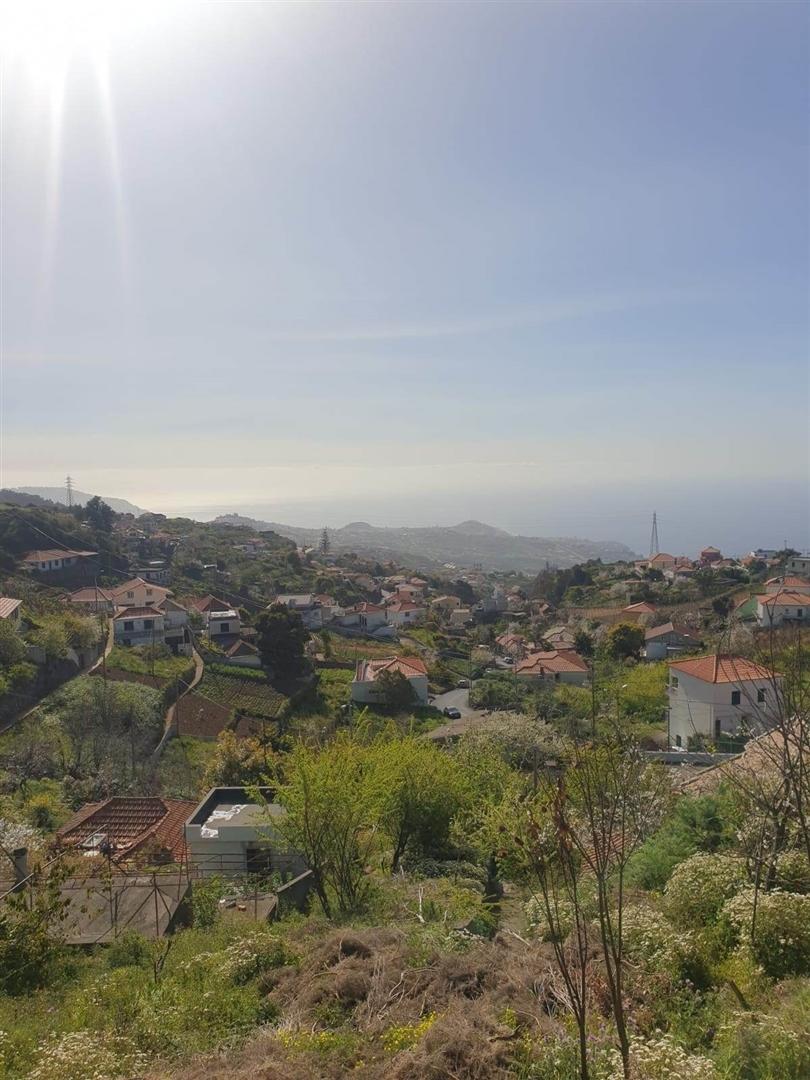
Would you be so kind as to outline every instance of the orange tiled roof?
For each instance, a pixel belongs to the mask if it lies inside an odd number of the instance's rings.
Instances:
[[[810,603],[810,595],[807,593],[786,592],[788,591],[765,596],[761,596],[757,597],[758,602],[764,606],[794,606],[807,607]]]
[[[383,671],[398,672],[407,677],[427,675],[427,669],[423,661],[416,657],[392,657],[383,659],[360,660],[357,664],[355,678],[359,682],[373,682]]]
[[[112,590],[101,587],[84,587],[68,594],[65,598],[68,602],[79,603],[90,603],[102,600],[109,602],[113,601],[115,595]]]
[[[112,847],[114,859],[129,860],[151,840],[166,850],[174,861],[180,861],[185,851],[184,824],[195,808],[195,802],[151,797],[114,797],[102,803],[90,804],[84,807],[58,831],[57,835],[62,842],[71,846],[78,846],[95,834],[102,833]]]
[[[669,667],[674,670],[709,683],[735,683],[745,681],[754,681],[779,677],[778,674],[759,664],[741,657],[720,654],[670,662]]]
[[[171,590],[139,577],[136,577],[125,582],[113,590],[114,597],[117,598],[128,591],[134,591],[134,589],[142,586],[167,596],[172,595]]]
[[[4,619],[9,617],[19,608],[22,603],[22,600],[8,597],[0,597],[0,618]]]
[[[806,579],[795,576],[787,576],[785,577],[775,577],[770,579],[765,582],[766,587],[777,585],[784,589],[799,588],[806,588],[810,587],[810,582]]]
[[[589,670],[586,661],[572,649],[556,649],[551,651],[532,653],[515,666],[515,672],[530,674],[574,672],[585,672]]]
[[[647,614],[655,613],[656,609],[654,605],[645,601],[643,602],[639,602],[628,605],[622,609],[624,613]]]
[[[21,557],[24,562],[39,562],[65,558],[66,557],[88,557],[97,555],[99,553],[92,551],[68,549],[40,549],[27,552]]]
[[[114,616],[114,621],[121,619],[128,619],[146,617],[163,617],[164,613],[153,607],[130,607],[119,610]]]

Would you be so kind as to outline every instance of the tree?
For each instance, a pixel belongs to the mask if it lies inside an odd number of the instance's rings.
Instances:
[[[435,746],[409,737],[404,739],[380,740],[375,746],[373,767],[377,774],[375,788],[380,793],[379,816],[380,826],[392,845],[391,870],[395,873],[406,850],[439,856],[447,845],[452,822],[463,801],[463,791],[460,772],[454,758]]]
[[[92,527],[102,532],[110,533],[116,514],[109,505],[96,495],[89,499],[84,508],[83,517]]]
[[[283,777],[276,790],[276,800],[286,809],[286,815],[273,817],[273,825],[285,838],[291,847],[302,854],[313,874],[313,884],[325,914],[330,919],[334,913],[341,916],[362,910],[371,887],[365,871],[376,844],[375,828],[380,800],[367,749],[347,736],[340,736],[321,750],[299,742],[285,759]]]
[[[645,631],[642,627],[629,623],[618,623],[609,629],[605,638],[607,650],[612,657],[622,660],[633,657],[637,657],[645,641]]]
[[[324,527],[321,534],[319,545],[319,550],[321,554],[325,556],[330,554],[331,548],[331,541],[327,527]]]
[[[574,648],[580,655],[586,658],[590,658],[594,655],[595,645],[593,636],[583,629],[579,629],[574,636]]]
[[[413,687],[409,680],[402,672],[385,670],[378,675],[375,681],[375,686],[382,703],[396,712],[404,712],[416,704],[417,698]]]
[[[23,639],[9,620],[3,619],[0,623],[0,669],[4,669],[24,660],[26,653],[26,648]]]
[[[214,753],[207,765],[204,776],[204,787],[253,785],[266,782],[275,760],[275,754],[257,739],[251,738],[239,739],[233,731],[225,730],[218,736]]]
[[[271,670],[275,676],[281,679],[291,678],[301,673],[305,665],[305,648],[310,636],[303,624],[300,615],[281,604],[275,604],[259,616],[256,624],[257,632],[257,646],[264,666]]]

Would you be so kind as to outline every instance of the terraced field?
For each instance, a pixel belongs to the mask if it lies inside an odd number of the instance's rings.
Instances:
[[[197,689],[198,694],[230,710],[239,710],[252,716],[274,720],[280,716],[287,704],[289,699],[265,681],[245,676],[238,672],[233,675],[223,673],[221,669],[215,672],[208,669]]]

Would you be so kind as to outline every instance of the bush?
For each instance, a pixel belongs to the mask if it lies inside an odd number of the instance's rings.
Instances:
[[[711,1060],[703,1056],[688,1053],[667,1034],[656,1034],[646,1039],[636,1036],[631,1037],[630,1057],[633,1080],[715,1080],[717,1073]],[[619,1080],[623,1075],[620,1053],[614,1050],[613,1055],[614,1072],[610,1080]]]
[[[810,1074],[810,1026],[805,1012],[804,1022],[794,1025],[787,1016],[750,1013],[736,1013],[720,1027],[716,1038],[715,1057],[721,1076],[727,1080],[805,1080]]]
[[[690,935],[676,930],[664,915],[647,906],[631,905],[625,908],[623,918],[624,944],[627,955],[641,964],[646,970],[666,974],[674,981],[682,981],[690,975],[694,964],[694,952]]]
[[[145,965],[151,954],[151,947],[149,941],[140,934],[134,931],[127,931],[108,948],[106,955],[107,966],[111,969],[127,967],[139,967]]]
[[[674,870],[665,890],[666,904],[669,915],[677,925],[690,928],[696,925],[705,926],[715,922],[725,901],[741,890],[747,883],[745,864],[742,859],[723,855],[696,854],[679,864]]]
[[[779,891],[760,893],[757,902],[753,939],[750,944],[754,957],[771,977],[780,978],[790,974],[803,974],[810,971],[810,896]],[[754,912],[754,889],[747,889],[728,900],[722,910],[723,920],[730,928],[737,941],[745,942],[749,936]]]

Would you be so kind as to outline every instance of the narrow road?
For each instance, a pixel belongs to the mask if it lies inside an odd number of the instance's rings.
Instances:
[[[469,689],[455,689],[436,696],[431,703],[435,707],[441,710],[445,708],[456,708],[461,714],[461,719],[449,720],[423,737],[436,741],[452,740],[461,736],[481,722],[489,714],[469,706]]]
[[[174,725],[177,702],[192,691],[200,682],[204,673],[204,662],[195,648],[192,653],[195,665],[195,670],[191,681],[186,685],[173,704],[167,709],[164,720],[164,730],[160,741],[153,753],[153,758],[157,759],[174,732]]]

